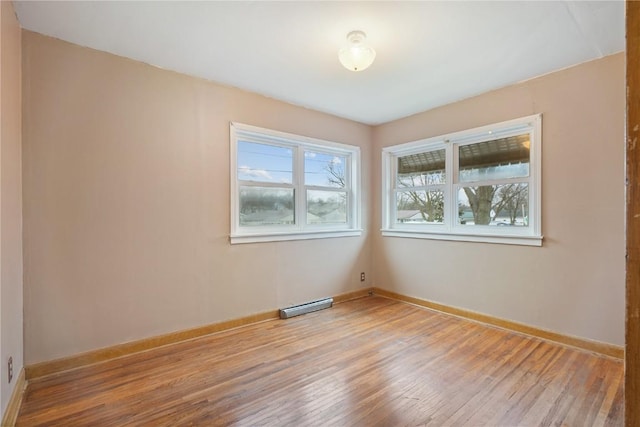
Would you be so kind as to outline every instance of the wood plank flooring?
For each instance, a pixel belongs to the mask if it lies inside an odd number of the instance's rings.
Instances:
[[[374,296],[343,303],[325,310],[285,320],[273,320],[30,381],[16,425],[21,426],[414,426],[422,425],[443,426],[623,426],[623,362],[527,337],[392,300]]]

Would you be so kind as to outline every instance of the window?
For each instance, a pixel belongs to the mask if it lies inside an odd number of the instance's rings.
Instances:
[[[231,143],[231,243],[240,243],[350,236],[360,235],[359,222],[359,172],[360,152],[358,147],[273,131],[237,123],[231,123],[230,139]]]
[[[541,115],[535,115],[488,126],[385,148],[383,152],[383,235],[388,236],[490,242],[540,246],[542,242],[541,229],[541,175]]]

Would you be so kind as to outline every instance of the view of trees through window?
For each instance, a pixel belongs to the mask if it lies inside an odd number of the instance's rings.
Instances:
[[[457,146],[457,170],[456,185],[458,214],[458,223],[462,225],[528,226],[529,204],[529,134],[523,134],[504,138]],[[445,187],[447,174],[445,167],[446,149],[436,149],[397,158],[396,223],[443,223],[445,219]]]
[[[467,224],[488,225],[492,224],[499,225],[526,226],[528,221],[528,184],[522,183],[517,184],[495,185],[490,185],[474,187],[464,187],[460,189],[458,204],[459,208],[458,213],[460,224]]]
[[[445,162],[445,149],[439,149],[401,157],[398,158],[398,165],[397,182],[398,190],[396,194],[397,214],[397,222],[403,222],[444,223],[444,193],[441,186],[446,183]]]

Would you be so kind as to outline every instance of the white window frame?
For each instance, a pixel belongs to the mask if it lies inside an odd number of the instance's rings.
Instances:
[[[382,153],[382,227],[381,232],[383,236],[494,243],[536,246],[542,246],[541,221],[541,170],[542,118],[541,114],[529,116],[454,133],[383,148]],[[442,224],[415,224],[397,223],[396,218],[397,159],[400,157],[445,148],[445,184],[434,186],[444,189],[444,220]],[[513,182],[526,182],[529,186],[529,225],[525,227],[472,226],[459,224],[457,216],[458,208],[457,193],[460,187],[468,185],[474,186],[507,184]],[[530,153],[529,176],[525,178],[483,181],[468,183],[458,183],[458,147],[460,146],[518,135],[530,133]]]
[[[231,225],[230,244],[326,238],[360,236],[362,232],[360,223],[361,211],[360,188],[360,148],[356,146],[291,134],[239,123],[230,122],[230,177]],[[287,225],[253,226],[249,227],[240,225],[239,192],[241,186],[292,188],[294,192],[294,224]],[[237,150],[239,141],[243,141],[289,148],[293,151],[293,178],[291,184],[247,181],[238,180]],[[307,190],[347,192],[347,222],[343,224],[307,224],[306,209]],[[346,159],[345,170],[346,188],[305,185],[304,167],[306,151],[310,151],[343,157]]]

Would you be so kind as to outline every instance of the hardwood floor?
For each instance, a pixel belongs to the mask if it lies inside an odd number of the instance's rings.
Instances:
[[[18,419],[17,426],[111,426],[134,425],[165,426],[211,425],[264,426],[483,426],[536,426],[540,425],[597,426],[623,426],[623,362],[486,326],[384,298],[373,296],[343,303],[325,310],[285,320],[269,321],[188,341],[30,381]]]

